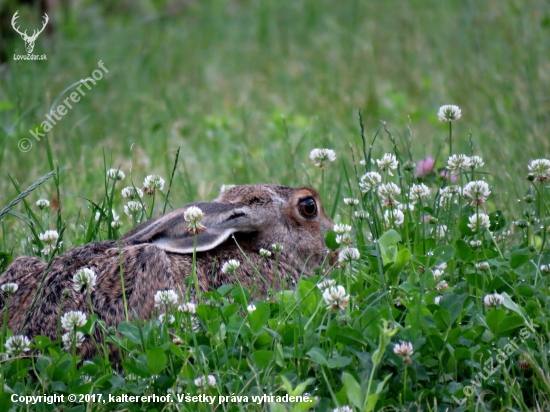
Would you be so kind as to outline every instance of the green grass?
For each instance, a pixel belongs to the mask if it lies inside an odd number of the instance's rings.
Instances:
[[[259,303],[258,315],[247,315],[241,291],[224,289],[207,297],[221,309],[202,304],[197,311],[201,332],[177,331],[186,343],[174,346],[165,326],[124,324],[112,338],[124,349],[126,375],[111,377],[113,370],[104,357],[77,368],[74,357],[61,350],[59,342],[35,341],[48,355],[38,360],[24,359],[2,362],[6,383],[18,393],[126,393],[163,394],[169,388],[195,393],[194,379],[212,372],[218,381],[212,395],[309,392],[319,398],[318,411],[348,404],[364,411],[368,395],[379,394],[377,408],[440,410],[457,407],[451,396],[461,397],[463,388],[483,370],[483,360],[517,336],[525,319],[539,326],[492,378],[483,381],[461,410],[531,410],[549,405],[548,334],[548,279],[539,266],[550,262],[544,234],[549,208],[526,177],[530,160],[550,156],[550,74],[550,5],[543,1],[394,1],[376,2],[312,0],[300,1],[193,1],[168,13],[159,3],[140,2],[132,8],[83,2],[64,13],[54,10],[49,19],[56,22],[53,36],[40,35],[34,53],[48,55],[45,62],[13,61],[12,55],[24,53],[22,39],[13,37],[6,43],[9,59],[0,70],[0,204],[2,208],[38,179],[57,167],[60,173],[43,184],[1,220],[4,265],[13,255],[33,254],[31,236],[40,250],[39,232],[64,228],[64,248],[118,236],[136,223],[124,215],[120,189],[133,183],[139,188],[146,175],[157,174],[170,181],[177,151],[181,148],[167,208],[216,197],[222,184],[267,183],[321,186],[322,176],[307,156],[316,146],[334,149],[339,157],[324,173],[323,204],[336,220],[353,224],[353,244],[361,250],[361,261],[330,274],[351,296],[350,306],[341,314],[327,311],[315,278],[301,280],[294,295],[288,290],[273,301]],[[436,118],[442,104],[458,104],[463,118],[453,123],[453,152],[482,155],[485,165],[475,179],[484,178],[491,185],[491,199],[480,209],[490,214],[495,237],[512,228],[514,232],[507,242],[495,243],[485,231],[482,236],[469,232],[465,220],[476,210],[463,198],[457,207],[439,207],[434,195],[442,183],[435,174],[424,180],[433,191],[429,202],[406,216],[405,224],[388,233],[376,195],[360,193],[358,179],[373,166],[359,164],[379,130],[371,155],[377,160],[386,152],[399,153],[401,178],[384,176],[407,192],[413,177],[401,167],[407,162],[434,156],[438,169],[446,166],[448,127]],[[47,135],[24,154],[17,143],[42,122],[49,107],[66,87],[91,75],[101,59],[109,71]],[[444,278],[452,285],[435,306],[434,265],[448,263]],[[341,200],[343,196],[361,198],[361,207],[370,212],[369,224],[355,220]],[[124,224],[117,232],[109,226],[109,213],[97,224],[93,203],[116,210]],[[425,211],[450,228],[445,240],[432,238],[429,224],[422,223]],[[409,366],[391,351],[398,341],[411,341],[416,352]],[[495,291],[510,296],[503,306],[485,309],[482,297]],[[510,224],[533,211],[544,229],[538,232],[538,224],[524,230]],[[58,199],[62,209],[39,212],[33,203],[39,198]],[[105,169],[113,167],[128,175],[122,185],[105,180]],[[381,329],[381,318],[398,324],[396,333]],[[474,263],[489,261],[490,273],[481,276]],[[166,200],[158,195],[152,216],[160,215]],[[241,402],[232,402],[219,410],[244,410]],[[22,7],[21,18],[31,27],[32,15]],[[529,192],[538,199],[533,205],[520,200]],[[520,355],[531,366],[527,372],[518,368]],[[479,250],[468,245],[477,236],[483,243]],[[360,134],[359,110],[363,116],[365,142]],[[82,330],[100,326],[92,318]],[[197,351],[203,352],[207,363],[198,362]],[[367,239],[370,232],[378,241],[378,247]],[[29,367],[38,378],[26,378]]]

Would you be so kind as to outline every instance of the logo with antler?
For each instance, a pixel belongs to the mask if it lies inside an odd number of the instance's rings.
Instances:
[[[15,31],[20,34],[25,43],[25,47],[28,54],[31,54],[34,48],[35,42],[40,33],[44,30],[49,20],[48,16],[45,12],[44,17],[43,27],[39,30],[34,30],[31,36],[27,35],[27,31],[21,32],[18,26],[16,28],[16,21],[18,17],[18,12],[17,10],[12,19],[12,25]]]

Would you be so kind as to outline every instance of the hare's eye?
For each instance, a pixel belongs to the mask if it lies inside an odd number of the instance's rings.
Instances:
[[[316,216],[317,212],[317,207],[316,203],[314,199],[310,197],[307,198],[302,200],[301,200],[299,204],[299,208],[300,212],[304,217],[309,218]]]

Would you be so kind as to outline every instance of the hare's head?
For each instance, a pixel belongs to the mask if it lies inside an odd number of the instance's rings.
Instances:
[[[332,229],[333,223],[324,210],[317,191],[309,187],[293,188],[269,184],[236,186],[226,191],[213,201],[191,204],[148,222],[125,235],[122,240],[131,244],[152,243],[165,250],[173,253],[188,254],[193,252],[195,243],[194,235],[188,231],[188,224],[184,218],[185,210],[191,206],[198,206],[204,214],[201,224],[206,227],[197,237],[197,252],[212,250],[221,245],[234,235],[237,243],[241,241],[257,252],[262,248],[269,249],[275,242],[283,245],[283,254],[305,262],[311,260],[311,264],[320,264],[327,251],[324,239],[324,232]]]

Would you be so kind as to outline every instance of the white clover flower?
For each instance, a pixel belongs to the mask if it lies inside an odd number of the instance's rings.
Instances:
[[[355,217],[362,220],[367,219],[370,217],[369,213],[366,211],[360,210],[362,211],[355,211],[354,213]]]
[[[335,239],[335,240],[337,244],[351,246],[352,242],[352,238],[350,233],[348,232],[344,232],[346,233],[338,234]]]
[[[441,277],[444,273],[444,271],[439,269],[435,269],[433,270],[434,280],[436,282],[438,282]]]
[[[444,280],[440,281],[435,287],[436,290],[439,291],[446,289],[449,287],[448,283]]]
[[[212,387],[216,386],[216,380],[214,376],[214,375],[209,374],[211,375],[206,376],[202,376],[194,380],[194,384],[198,387]]]
[[[18,284],[16,283],[10,282],[12,283],[6,283],[1,286],[0,287],[1,290],[5,293],[9,295],[15,294],[18,289]]]
[[[482,167],[483,165],[484,167],[484,163],[482,158],[478,156],[471,156],[470,159],[470,168],[473,169],[477,169]]]
[[[368,192],[374,188],[378,187],[381,183],[381,176],[379,173],[375,172],[369,172],[367,173],[361,177],[359,184],[360,188],[363,193],[367,193]]]
[[[124,207],[124,211],[129,217],[135,216],[141,212],[143,208],[143,207],[141,203],[137,201],[129,201]]]
[[[220,194],[222,194],[226,192],[230,189],[236,186],[233,184],[223,184],[220,188]]]
[[[472,199],[471,205],[475,206],[476,205],[480,205],[484,203],[491,192],[488,185],[485,181],[471,181],[464,187],[463,191],[464,195]]]
[[[461,116],[461,111],[459,107],[455,105],[443,105],[445,106],[441,106],[438,113],[438,117],[440,121],[445,122],[449,122],[454,120],[458,120]]]
[[[115,229],[119,229],[123,224],[122,221],[118,220],[113,220],[111,223],[111,227]]]
[[[145,189],[151,193],[148,194],[153,194],[154,190],[158,190],[162,191],[164,187],[165,182],[164,179],[157,175],[148,175],[144,180],[143,185]]]
[[[107,171],[107,177],[114,180],[123,180],[125,177],[125,175],[121,170],[112,168]]]
[[[504,300],[503,296],[497,293],[493,293],[495,294],[489,294],[484,297],[484,305],[487,307],[494,307],[499,306],[503,304]]]
[[[195,314],[197,305],[191,302],[187,302],[180,305],[178,306],[177,310],[180,312],[190,314]]]
[[[359,204],[359,200],[354,198],[344,198],[344,203],[351,206],[354,206]]]
[[[432,230],[433,235],[434,234],[436,238],[441,239],[445,237],[447,232],[447,226],[445,225],[437,225],[439,226],[435,226]]]
[[[41,253],[47,256],[48,255],[52,254],[57,248],[55,245],[46,245],[41,251]]]
[[[259,252],[260,256],[264,258],[266,258],[270,257],[272,253],[268,250],[261,248]]]
[[[534,177],[534,181],[538,181],[540,182],[545,181],[550,179],[550,160],[546,159],[537,159],[532,161],[528,167],[529,171],[529,175]]]
[[[480,248],[482,245],[482,241],[480,240],[471,240],[469,243],[470,247],[474,249]]]
[[[490,265],[489,262],[485,261],[477,263],[476,262],[475,267],[476,269],[482,271],[487,271],[490,269]]]
[[[123,189],[122,189],[121,193],[123,197],[132,200],[139,198],[142,198],[144,193],[142,192],[144,191],[139,188],[135,187],[127,187]]]
[[[86,315],[81,311],[69,311],[64,314],[61,319],[61,323],[62,327],[66,330],[71,331],[77,328],[85,325],[87,321]]]
[[[456,155],[452,155],[448,160],[447,169],[454,171],[458,171],[465,170],[471,166],[470,158],[463,154],[460,154]]]
[[[7,339],[5,343],[6,350],[7,354],[12,355],[18,355],[22,353],[30,350],[30,342],[29,338],[23,335],[14,335]]]
[[[394,353],[400,356],[405,357],[409,357],[413,355],[414,353],[413,346],[411,342],[403,342],[401,343],[395,344],[393,349]]]
[[[330,149],[323,149],[315,148],[310,153],[310,158],[317,167],[322,168],[326,168],[328,162],[332,162],[336,159],[336,155],[334,151]]]
[[[361,159],[359,162],[360,165],[365,166],[366,166],[366,161],[365,159]]]
[[[355,248],[349,248],[349,247],[344,249],[339,252],[339,259],[338,259],[340,263],[346,262],[350,262],[354,260],[358,260],[360,257],[360,252]]]
[[[93,269],[88,268],[84,268],[77,271],[73,276],[73,284],[74,282],[73,288],[76,292],[80,292],[84,289],[88,291],[92,291],[96,283],[97,277]]]
[[[317,287],[322,291],[331,286],[335,285],[336,281],[332,279],[325,279],[317,284]]]
[[[401,193],[401,189],[393,182],[388,182],[390,183],[383,184],[378,187],[378,194],[383,198],[385,206],[396,205],[398,204],[395,197]]]
[[[62,335],[63,350],[67,351],[74,347],[79,347],[84,343],[85,337],[84,333],[80,332],[81,331],[76,331],[76,333],[74,332],[69,332]]]
[[[36,206],[41,210],[42,210],[50,206],[50,202],[48,200],[44,199],[40,199],[36,201]]]
[[[470,215],[468,226],[472,231],[476,232],[479,226],[480,229],[485,228],[489,229],[490,225],[490,220],[488,215],[481,213],[477,214],[475,214],[471,216]]]
[[[333,230],[335,232],[338,234],[350,233],[352,229],[352,227],[351,225],[341,224],[335,224]]]
[[[185,210],[184,215],[184,219],[188,222],[188,226],[187,230],[192,233],[196,234],[202,232],[205,228],[200,222],[204,216],[204,214],[201,209],[195,206],[191,206]]]
[[[175,323],[175,317],[172,315],[171,314],[167,315],[163,313],[159,315],[159,323],[166,323],[169,325],[171,325]]]
[[[346,291],[344,287],[340,285],[336,286],[331,286],[325,289],[323,294],[323,298],[328,306],[327,305],[327,310],[343,310],[347,307],[349,300],[350,296],[346,294]]]
[[[398,209],[389,209],[391,210],[386,210],[384,213],[384,217],[386,224],[386,226],[390,227],[392,223],[398,226],[402,225],[404,222],[404,217],[405,217],[402,211]]]
[[[43,242],[49,245],[54,245],[56,244],[59,237],[58,231],[54,230],[48,230],[44,233],[39,235],[39,239]]]
[[[408,210],[412,212],[413,210],[414,212],[415,207],[414,203],[403,204],[401,203],[397,205],[397,208],[403,212],[407,211]]]
[[[230,259],[224,263],[221,269],[222,274],[223,273],[227,273],[232,274],[240,267],[240,263],[239,261],[234,259]]]
[[[254,312],[257,309],[255,305],[253,304],[251,304],[247,306],[247,312],[250,313]]]
[[[176,305],[178,300],[178,296],[176,292],[171,289],[167,289],[169,290],[158,291],[156,292],[154,297],[155,307],[165,306],[172,305]]]
[[[392,171],[391,173],[392,168],[393,170],[397,168],[398,166],[398,162],[395,155],[394,155],[390,153],[385,153],[381,160],[376,160],[378,166],[381,170],[385,171],[387,170],[389,175],[393,177]]]
[[[442,296],[436,296],[434,299],[434,303],[437,305],[441,304],[440,303],[440,299],[441,301]]]
[[[280,243],[273,243],[271,246],[272,250],[277,253],[277,252],[281,252],[283,249],[283,245]]]
[[[333,409],[333,412],[353,412],[353,410],[350,406],[346,405],[339,407]]]
[[[541,265],[540,267],[540,271],[547,274],[550,274],[550,265]]]
[[[410,190],[410,195],[412,199],[416,200],[420,200],[429,196],[430,194],[430,190],[425,184],[421,183],[419,184],[413,184]]]

